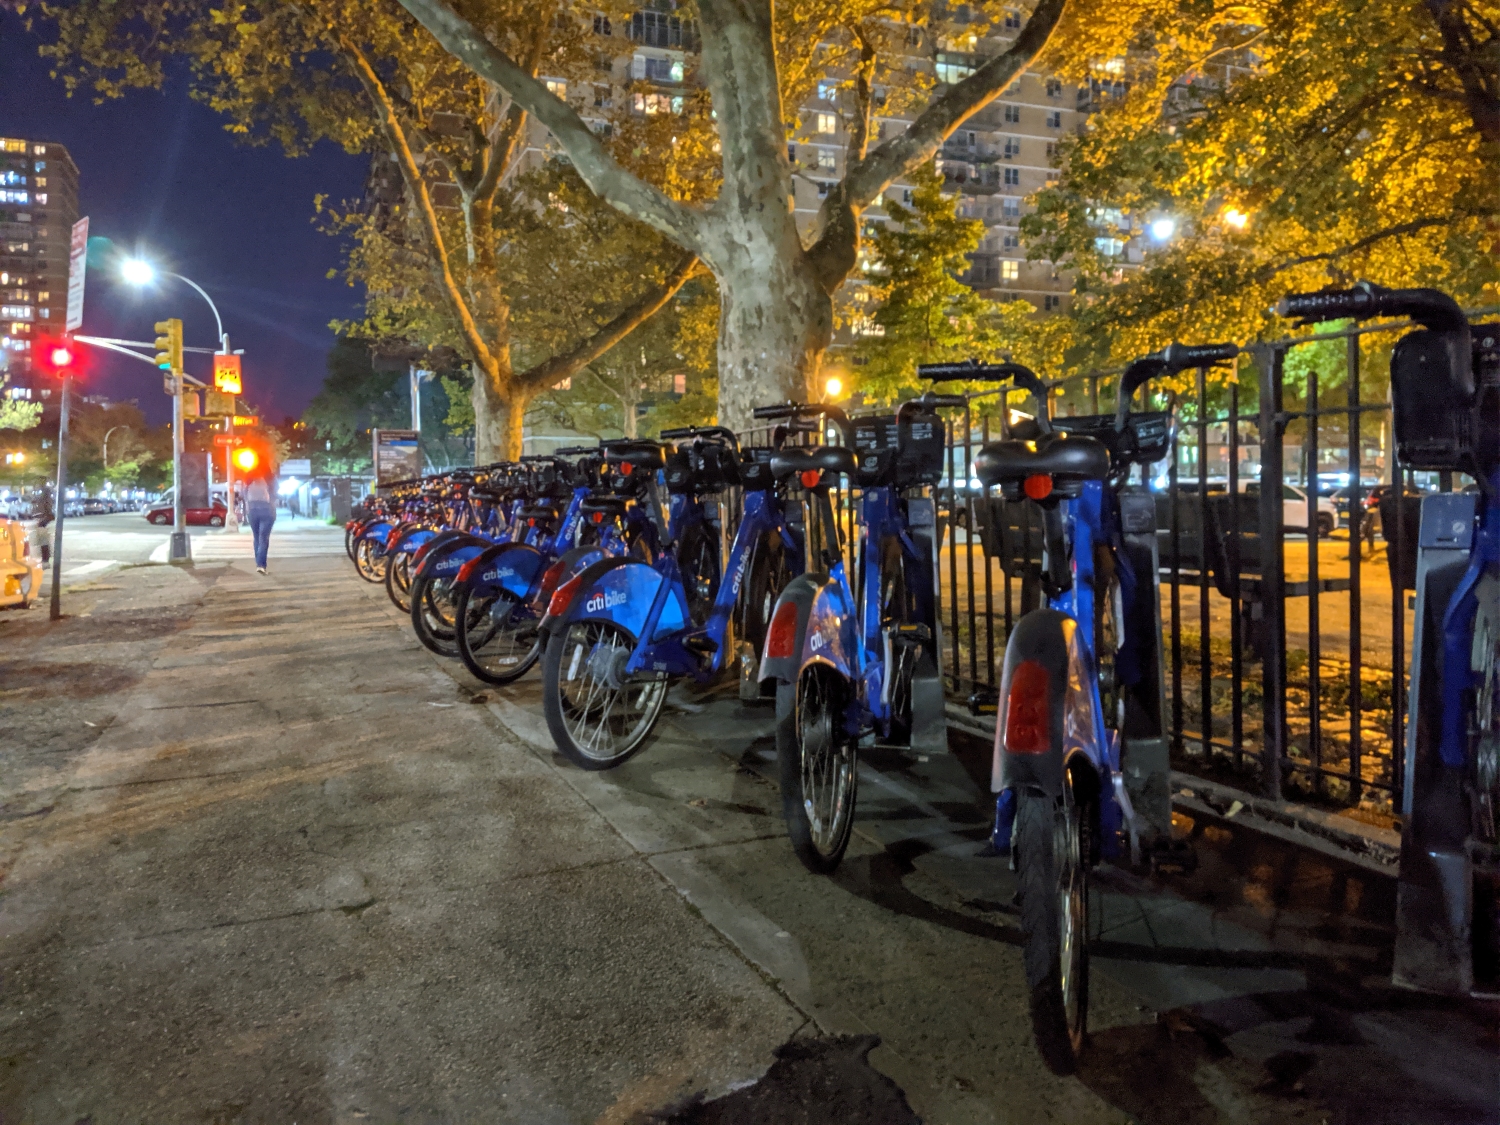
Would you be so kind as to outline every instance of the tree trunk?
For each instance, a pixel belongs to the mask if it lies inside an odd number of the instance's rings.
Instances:
[[[483,465],[506,459],[508,410],[490,375],[476,362],[472,367],[473,378],[472,401],[475,418],[475,465]]]
[[[737,431],[759,425],[750,414],[754,407],[787,400],[818,401],[822,396],[818,378],[822,356],[832,340],[832,300],[816,278],[811,264],[800,248],[788,257],[770,250],[744,254],[718,278],[721,298],[718,352],[719,383],[718,422]]]

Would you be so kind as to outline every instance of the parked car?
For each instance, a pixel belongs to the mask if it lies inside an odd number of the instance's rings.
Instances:
[[[188,525],[220,527],[224,525],[226,517],[226,508],[221,503],[215,502],[210,508],[188,508],[185,512],[185,521]],[[174,518],[174,511],[171,504],[149,508],[144,517],[151,523],[157,525],[172,525]]]
[[[1307,490],[1299,486],[1282,484],[1283,508],[1283,525],[1287,530],[1306,531],[1315,526],[1320,537],[1328,537],[1339,523],[1339,515],[1337,507],[1332,497],[1316,496],[1315,523],[1309,523],[1309,503]],[[1261,482],[1255,481],[1240,482],[1240,491],[1250,495],[1259,495]]]
[[[114,510],[113,504],[109,500],[95,497],[84,498],[81,504],[83,515],[111,514]]]

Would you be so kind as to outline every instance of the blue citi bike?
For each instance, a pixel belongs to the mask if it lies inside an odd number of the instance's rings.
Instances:
[[[543,711],[558,750],[583,769],[604,770],[619,765],[641,749],[654,728],[673,677],[689,677],[702,684],[716,677],[739,653],[733,637],[736,624],[754,634],[756,607],[770,604],[772,584],[802,569],[802,540],[786,518],[769,469],[770,449],[739,450],[736,435],[720,426],[668,431],[662,437],[680,442],[675,451],[645,441],[604,449],[606,459],[646,482],[650,506],[659,513],[658,473],[669,490],[668,547],[653,564],[624,556],[599,560],[556,589],[544,620]],[[744,490],[743,514],[722,571],[717,565],[723,540],[703,498],[733,486]]]
[[[1086,1035],[1088,998],[1089,870],[1103,859],[1127,854],[1138,864],[1144,837],[1153,829],[1171,840],[1155,503],[1144,483],[1146,467],[1170,455],[1174,433],[1171,410],[1132,412],[1134,393],[1153,378],[1227,362],[1239,352],[1233,344],[1175,345],[1131,363],[1122,374],[1115,414],[1049,418],[1047,384],[1022,365],[941,364],[921,369],[928,377],[1010,382],[1036,398],[1036,420],[983,447],[974,459],[974,473],[986,488],[998,488],[1005,504],[1030,504],[1040,510],[1042,533],[1041,587],[1046,603],[1020,617],[1008,637],[1001,678],[992,769],[997,814],[991,839],[995,852],[1009,855],[1018,880],[1029,1005],[1035,1040],[1046,1064],[1059,1075],[1073,1072]],[[1151,816],[1138,818],[1131,789],[1153,805]],[[1140,465],[1142,484],[1131,485],[1132,469]]]
[[[1390,357],[1391,400],[1398,461],[1401,468],[1468,475],[1474,483],[1463,490],[1422,496],[1415,526],[1407,526],[1399,488],[1393,490],[1390,518],[1400,529],[1401,560],[1391,569],[1416,595],[1410,670],[1410,703],[1402,769],[1402,825],[1393,978],[1400,985],[1451,996],[1500,995],[1500,658],[1500,323],[1471,324],[1452,297],[1430,288],[1392,289],[1363,282],[1348,289],[1289,295],[1277,304],[1278,314],[1309,324],[1332,320],[1407,317],[1417,326],[1397,341]],[[1399,541],[1387,534],[1394,553]]]

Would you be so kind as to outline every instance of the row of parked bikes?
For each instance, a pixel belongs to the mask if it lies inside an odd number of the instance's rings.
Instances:
[[[539,665],[546,723],[559,751],[583,770],[610,770],[646,747],[673,682],[737,675],[742,697],[774,697],[777,765],[786,827],[796,854],[811,872],[830,874],[841,862],[853,829],[861,748],[946,749],[938,561],[947,522],[936,495],[950,456],[941,412],[1019,388],[1034,397],[1035,414],[977,452],[972,474],[1011,503],[1036,505],[1044,533],[1042,604],[1020,618],[1008,637],[998,698],[969,700],[972,708],[997,712],[992,788],[997,799],[991,845],[1016,871],[1033,1029],[1044,1060],[1059,1074],[1074,1070],[1088,1023],[1089,870],[1108,858],[1140,859],[1170,831],[1170,807],[1136,810],[1136,804],[1166,802],[1165,766],[1127,769],[1135,747],[1166,747],[1156,515],[1148,468],[1173,450],[1174,410],[1136,410],[1136,393],[1153,380],[1234,360],[1235,344],[1173,345],[1126,368],[1113,414],[1050,418],[1048,385],[1024,365],[969,362],[917,368],[936,387],[887,412],[850,417],[835,403],[775,403],[753,411],[766,426],[751,438],[714,425],[665,431],[658,440],[621,439],[390,486],[346,527],[346,548],[361,578],[384,585],[423,645],[490,685],[512,684]],[[1286,313],[1307,320],[1417,314],[1432,293],[1362,288],[1287,298]],[[1479,521],[1490,578],[1500,559],[1493,442],[1468,467],[1488,491]],[[1449,407],[1477,416],[1479,397],[1467,358],[1429,348],[1430,363],[1464,360]],[[1398,441],[1415,442],[1418,408],[1405,409],[1396,380]],[[1486,737],[1500,738],[1500,706],[1485,706]]]

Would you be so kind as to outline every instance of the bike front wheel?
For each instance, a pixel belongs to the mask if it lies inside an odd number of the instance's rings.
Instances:
[[[355,551],[355,563],[357,572],[362,579],[373,584],[384,584],[388,557],[382,547],[372,539],[359,539]]]
[[[385,583],[388,596],[397,609],[408,615],[411,611],[410,593],[412,577],[411,570],[412,553],[408,551],[394,551],[388,557],[385,573]]]
[[[847,688],[839,676],[820,665],[807,668],[796,684],[778,684],[776,699],[776,749],[784,818],[793,849],[805,867],[816,874],[830,874],[839,866],[851,837],[856,798],[858,765],[855,739],[845,730],[844,699]]]
[[[435,579],[428,575],[419,575],[411,584],[409,600],[413,629],[419,641],[432,652],[445,657],[458,656],[454,625],[455,608],[453,583],[450,578]]]
[[[1016,870],[1019,878],[1025,967],[1034,1037],[1045,1064],[1057,1075],[1075,1072],[1086,1035],[1089,975],[1088,954],[1088,816],[1072,799],[1071,786],[1065,784],[1065,799],[1060,803],[1038,793],[1021,793],[1014,836]]]
[[[629,632],[612,622],[591,620],[572,623],[546,646],[543,664],[543,705],[548,727],[559,750],[578,767],[596,772],[618,766],[642,748],[658,718],[668,690],[667,676],[627,677],[624,670],[636,642]]]

